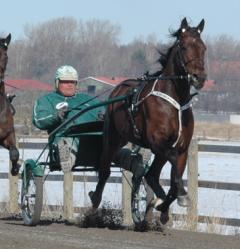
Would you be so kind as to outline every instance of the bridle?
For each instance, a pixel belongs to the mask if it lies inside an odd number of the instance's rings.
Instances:
[[[198,79],[199,77],[194,74],[190,73],[189,72],[186,66],[194,61],[200,60],[198,58],[194,58],[187,61],[185,61],[185,59],[183,55],[182,50],[184,49],[181,45],[181,41],[178,39],[176,42],[177,52],[178,58],[179,56],[179,61],[184,73],[187,77],[187,81],[189,86],[194,85],[193,83],[195,83],[197,85],[199,83]],[[191,83],[192,81],[192,85]]]

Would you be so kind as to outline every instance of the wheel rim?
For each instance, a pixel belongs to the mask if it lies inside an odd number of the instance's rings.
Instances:
[[[36,182],[31,170],[30,169],[27,173],[27,178],[26,176],[25,182],[22,182],[22,200],[21,198],[22,207],[21,205],[22,210],[22,214],[24,222],[27,225],[35,225],[36,216],[35,211],[36,213],[37,198],[36,200],[37,187]]]
[[[138,223],[144,221],[145,217],[145,215],[147,207],[147,191],[144,183],[142,182],[139,187],[139,188],[136,192],[135,197],[134,195],[133,206],[133,219],[135,223]]]
[[[36,201],[36,185],[34,179],[31,174],[28,185],[26,188],[27,189],[23,189],[22,204],[22,210],[25,218],[26,218],[30,221],[31,221],[34,214],[34,212]]]

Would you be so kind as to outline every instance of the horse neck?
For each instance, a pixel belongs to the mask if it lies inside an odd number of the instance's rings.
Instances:
[[[186,73],[182,70],[176,70],[177,67],[176,67],[174,63],[170,60],[170,61],[163,70],[163,75],[170,77],[173,76],[173,79],[168,80],[165,87],[165,91],[170,95],[172,95],[172,97],[177,98],[176,100],[178,101],[180,105],[183,105],[187,103],[190,99],[190,87],[188,83],[186,78],[184,79],[174,79],[174,77],[179,76],[186,76]]]
[[[4,96],[5,94],[5,87],[4,83],[0,83],[0,95]]]
[[[0,109],[1,111],[5,109],[6,103],[6,102],[5,87],[3,83],[1,83],[0,86]]]

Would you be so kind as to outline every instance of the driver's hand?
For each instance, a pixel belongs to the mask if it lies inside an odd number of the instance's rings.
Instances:
[[[58,103],[55,107],[56,108],[58,117],[62,120],[65,119],[69,111],[68,103],[66,102],[62,102]]]
[[[98,114],[98,120],[104,120],[105,116],[105,114],[104,113],[100,111]]]

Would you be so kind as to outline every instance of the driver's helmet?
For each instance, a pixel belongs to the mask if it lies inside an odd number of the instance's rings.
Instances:
[[[69,65],[65,65],[60,67],[56,70],[55,79],[55,88],[58,89],[59,85],[59,80],[65,80],[76,81],[77,84],[78,80],[78,74],[76,70],[76,69]]]

